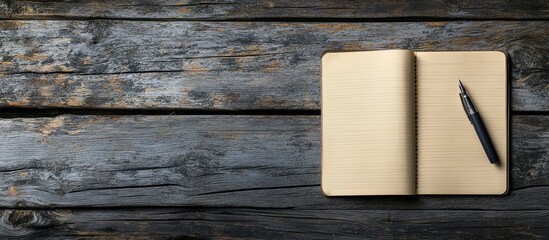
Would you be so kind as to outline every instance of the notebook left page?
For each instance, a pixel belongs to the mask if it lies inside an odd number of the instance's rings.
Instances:
[[[322,97],[321,101],[322,129],[322,190],[326,196],[358,195],[412,195],[416,193],[415,165],[415,119],[414,55],[412,51],[402,50],[383,51],[337,52],[325,54],[322,59]]]

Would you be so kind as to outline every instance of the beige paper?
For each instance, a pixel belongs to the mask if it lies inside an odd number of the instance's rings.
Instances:
[[[492,51],[488,52],[476,51],[474,52],[416,52],[418,135],[418,149],[417,182],[418,194],[504,194],[507,190],[507,82],[506,57],[504,53]],[[501,164],[493,165],[489,162],[472,125],[465,114],[459,96],[458,79],[460,79],[473,99],[496,149]]]
[[[415,194],[415,144],[414,117],[413,52],[401,50],[391,51],[325,53],[322,60],[322,188],[324,193],[329,196],[346,195],[400,195]]]
[[[354,195],[466,194],[503,194],[508,190],[508,154],[507,80],[506,57],[503,53],[491,51],[465,52],[415,52],[404,50],[385,51],[341,52],[325,54],[322,60],[322,189],[327,196]],[[458,78],[462,81],[475,102],[500,157],[500,164],[494,165],[490,164],[474,131],[463,110],[459,97]]]

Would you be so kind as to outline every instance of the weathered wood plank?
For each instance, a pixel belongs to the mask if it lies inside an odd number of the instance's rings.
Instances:
[[[0,21],[0,36],[3,40],[0,46],[0,106],[30,107],[203,109],[308,109],[317,110],[320,106],[320,56],[324,50],[363,50],[401,48],[420,50],[503,50],[509,52],[511,64],[512,110],[549,111],[549,54],[549,25],[544,22],[472,22],[402,23],[342,23],[198,22],[148,22],[95,20],[91,21]]]
[[[128,0],[109,1],[99,0],[73,1],[24,1],[2,0],[0,4],[0,17],[24,19],[35,18],[106,18],[129,19],[189,19],[212,20],[228,20],[232,19],[245,20],[302,18],[357,19],[407,18],[489,19],[549,19],[549,4],[545,1],[506,1],[502,0],[480,1],[475,2],[443,0],[429,1],[425,0],[407,1],[390,0],[386,1],[331,1],[327,0],[315,1],[293,0],[266,1],[240,0],[217,1],[189,0],[138,1]]]
[[[68,238],[133,239],[226,238],[294,239],[407,239],[440,239],[442,235],[446,239],[502,239],[547,238],[549,234],[549,210],[513,211],[394,210],[305,210],[220,208],[138,209],[98,210],[1,210],[0,237],[14,237],[37,238],[43,237]]]
[[[521,182],[519,187],[534,186],[540,186],[547,185],[549,181],[549,116],[517,116],[513,117],[511,132],[512,143],[511,150],[512,161],[510,170],[514,181]]]
[[[488,196],[480,198],[473,196],[451,196],[326,198],[320,194],[320,116],[241,116],[220,115],[168,116],[84,116],[64,115],[53,118],[17,118],[0,120],[0,155],[2,159],[0,163],[0,207],[77,207],[150,206],[266,207],[273,208],[387,209],[487,209],[498,210],[521,209],[549,209],[549,148],[549,116],[514,116],[512,128],[511,196]]]

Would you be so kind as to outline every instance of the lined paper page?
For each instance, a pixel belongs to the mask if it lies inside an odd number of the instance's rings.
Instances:
[[[418,194],[503,194],[507,188],[507,105],[506,56],[500,52],[416,52],[418,131]],[[489,162],[472,125],[465,114],[459,98],[458,78],[462,81],[473,100],[478,110],[497,151],[501,164],[493,165]]]
[[[415,194],[415,138],[414,105],[413,52],[404,50],[326,53],[322,59],[322,186],[324,193],[329,196],[346,195],[404,195]]]

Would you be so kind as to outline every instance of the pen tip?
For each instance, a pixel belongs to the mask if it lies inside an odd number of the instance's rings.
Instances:
[[[458,79],[460,91],[463,92],[465,92],[464,86],[463,86],[462,82]]]

